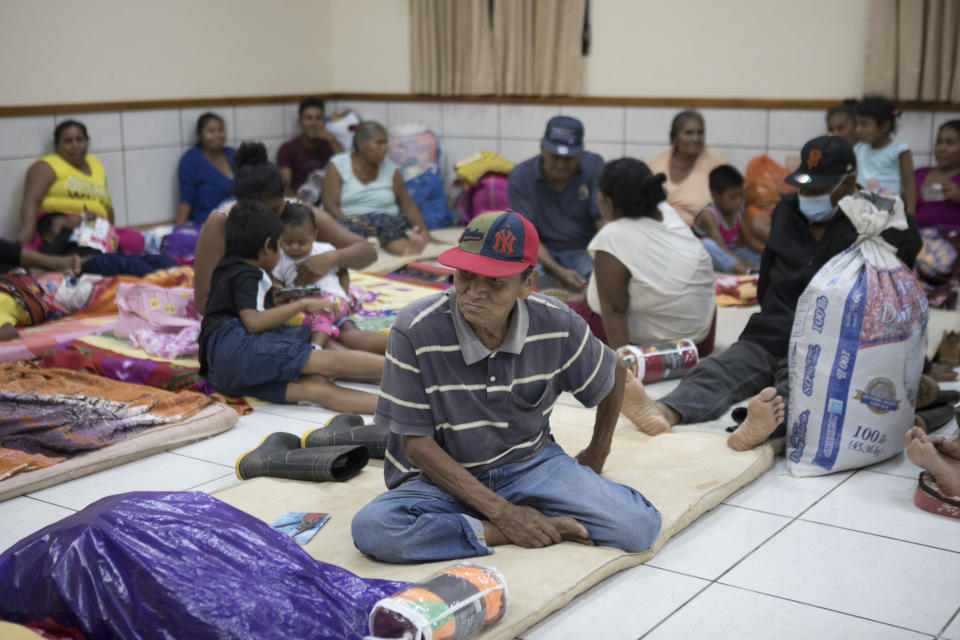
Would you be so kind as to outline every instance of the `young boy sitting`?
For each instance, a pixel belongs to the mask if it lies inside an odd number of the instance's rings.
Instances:
[[[377,395],[337,386],[329,380],[335,376],[379,383],[384,365],[383,356],[353,351],[314,350],[309,343],[309,326],[284,326],[295,315],[306,312],[330,313],[334,306],[329,300],[305,298],[277,306],[273,305],[269,272],[276,266],[280,256],[278,242],[284,227],[279,218],[261,203],[241,202],[234,206],[227,219],[225,234],[225,254],[213,272],[209,296],[199,338],[200,373],[206,375],[216,389],[228,395],[249,395],[274,403],[312,402],[338,412],[375,413]]]
[[[700,238],[705,248],[712,258],[715,270],[728,273],[748,274],[759,269],[763,244],[751,234],[742,220],[744,201],[744,179],[736,169],[729,165],[722,165],[712,170],[709,175],[709,186],[713,201],[697,214],[694,220],[693,230]]]
[[[356,309],[348,294],[350,282],[347,270],[334,267],[311,285],[321,290],[312,294],[331,302],[332,313],[323,315],[308,315],[307,321],[312,329],[311,342],[321,347],[341,345],[346,348],[380,354],[386,353],[387,335],[360,330],[349,317]],[[283,231],[279,240],[281,252],[279,261],[272,271],[273,277],[284,287],[293,286],[298,274],[298,266],[309,257],[335,251],[334,245],[316,240],[316,221],[312,209],[301,204],[287,202],[281,216]]]

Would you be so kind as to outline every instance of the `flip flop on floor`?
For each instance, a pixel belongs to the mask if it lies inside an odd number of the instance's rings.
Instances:
[[[960,518],[960,496],[946,496],[942,494],[932,475],[927,472],[921,472],[918,485],[915,490],[914,499],[915,505],[923,510],[940,515],[956,518]]]

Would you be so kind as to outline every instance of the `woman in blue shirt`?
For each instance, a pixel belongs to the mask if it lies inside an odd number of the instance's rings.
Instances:
[[[226,134],[223,118],[209,111],[199,117],[196,128],[197,144],[183,155],[179,162],[178,173],[180,188],[180,202],[178,206],[176,223],[180,225],[190,223],[197,226],[201,226],[214,208],[231,194],[233,179],[233,160],[234,148],[225,146]]]

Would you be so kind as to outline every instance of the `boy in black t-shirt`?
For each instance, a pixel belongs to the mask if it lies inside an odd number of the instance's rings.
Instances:
[[[232,209],[226,222],[225,253],[212,274],[210,292],[199,338],[200,373],[206,375],[216,389],[228,395],[249,395],[275,403],[313,402],[338,412],[375,413],[377,395],[336,386],[329,378],[341,377],[378,383],[384,366],[383,356],[363,352],[314,350],[310,343],[310,328],[306,326],[286,326],[290,319],[303,312],[330,313],[332,302],[309,297],[274,307],[269,274],[279,259],[278,239],[283,229],[280,219],[261,203],[241,202]]]

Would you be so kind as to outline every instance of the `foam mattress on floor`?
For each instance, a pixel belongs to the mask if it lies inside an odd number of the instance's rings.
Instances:
[[[128,438],[102,448],[75,455],[67,460],[45,468],[17,474],[0,482],[0,501],[36,491],[122,464],[185,445],[230,429],[236,424],[239,416],[235,410],[221,403],[211,403],[189,418],[176,422],[152,427]]]
[[[512,638],[608,576],[644,562],[655,555],[671,537],[740,488],[753,481],[772,465],[773,451],[767,444],[748,452],[734,452],[727,447],[725,434],[689,431],[648,438],[622,417],[615,433],[612,451],[603,472],[607,477],[637,488],[662,512],[663,524],[660,535],[649,551],[633,555],[616,549],[566,543],[532,551],[512,545],[497,547],[494,554],[473,560],[499,569],[504,574],[509,590],[509,605],[505,617],[481,637],[490,638]],[[385,489],[381,468],[371,465],[348,483],[305,483],[265,478],[248,481],[216,493],[216,497],[271,524],[285,510],[329,512],[332,518],[304,548],[314,558],[346,568],[363,577],[415,581],[457,561],[448,561],[416,565],[392,565],[378,562],[357,552],[352,542],[349,525],[356,511]],[[551,422],[556,439],[572,456],[585,447],[591,437],[594,410],[557,404]]]

